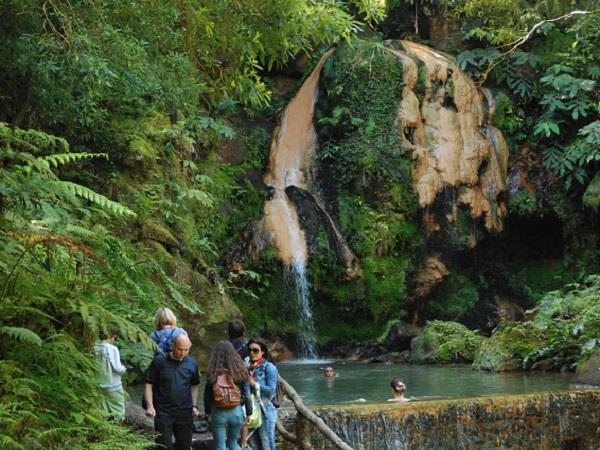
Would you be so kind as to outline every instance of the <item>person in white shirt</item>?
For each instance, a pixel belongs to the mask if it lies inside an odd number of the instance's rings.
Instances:
[[[113,344],[119,333],[118,327],[110,326],[108,332],[102,336],[103,340],[94,346],[94,350],[100,367],[98,376],[100,387],[104,392],[101,406],[108,416],[121,423],[125,415],[125,400],[122,382],[121,375],[126,372],[126,367],[121,363],[119,349]]]

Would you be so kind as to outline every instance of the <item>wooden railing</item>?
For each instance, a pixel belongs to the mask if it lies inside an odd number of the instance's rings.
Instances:
[[[328,427],[326,423],[311,410],[305,406],[301,398],[295,389],[280,376],[279,381],[282,385],[286,396],[291,400],[297,412],[295,422],[295,434],[288,432],[279,419],[277,422],[277,430],[284,439],[296,445],[299,450],[312,450],[313,447],[310,441],[310,430],[309,423],[315,426],[317,430],[337,448],[343,450],[354,450],[347,444]]]

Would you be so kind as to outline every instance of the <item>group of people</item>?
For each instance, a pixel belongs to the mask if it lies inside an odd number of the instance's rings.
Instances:
[[[254,449],[275,450],[275,429],[277,418],[277,411],[272,401],[277,391],[278,371],[272,361],[265,341],[260,338],[246,339],[246,327],[241,320],[233,320],[228,327],[229,339],[218,343],[211,354],[206,373],[206,383],[204,393],[204,411],[211,425],[216,450],[238,450],[251,444]],[[155,330],[150,335],[158,348],[145,374],[145,384],[144,395],[146,414],[154,419],[157,444],[166,449],[190,450],[192,441],[193,418],[202,415],[198,405],[199,370],[196,360],[189,355],[192,343],[185,330],[178,327],[174,313],[169,308],[158,308],[155,317]],[[120,360],[119,349],[113,344],[119,333],[114,326],[94,348],[100,363],[100,385],[106,394],[103,398],[103,409],[118,422],[124,418],[124,392],[120,376],[126,371]],[[252,412],[258,419],[253,421],[254,429],[249,429]]]
[[[277,391],[278,370],[272,362],[266,342],[258,337],[247,340],[244,336],[246,329],[243,321],[235,320],[228,325],[229,340],[219,342],[213,350],[208,364],[204,394],[204,408],[211,424],[216,450],[237,450],[248,446],[249,441],[254,449],[275,450],[275,429],[277,418],[277,411],[272,401]],[[249,431],[250,418],[253,414],[260,414],[260,426]],[[253,410],[259,407],[259,411]]]
[[[246,325],[240,320],[232,320],[228,326],[229,340],[220,341],[213,350],[207,367],[204,394],[204,411],[211,425],[216,450],[240,450],[251,444],[253,449],[274,450],[277,410],[273,402],[277,389],[279,375],[276,367],[272,362],[266,342],[260,338],[246,339]],[[144,398],[146,414],[154,419],[154,425],[157,436],[156,441],[163,449],[190,450],[192,440],[193,418],[202,415],[198,405],[199,372],[196,360],[189,355],[192,343],[186,331],[178,327],[175,314],[169,309],[164,307],[157,310],[154,323],[156,329],[149,335],[157,346],[157,350],[145,374]],[[121,376],[126,370],[120,360],[119,349],[113,344],[118,335],[118,329],[112,326],[101,338],[94,348],[100,364],[100,386],[104,390],[103,409],[117,421],[122,421],[125,415],[124,402],[124,393]],[[404,402],[411,400],[405,397],[406,385],[397,377],[389,382],[393,397],[387,401]],[[325,377],[337,377],[335,370],[330,366],[324,369]]]

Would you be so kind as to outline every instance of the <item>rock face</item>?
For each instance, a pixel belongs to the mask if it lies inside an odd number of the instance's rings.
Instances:
[[[437,257],[430,257],[425,260],[423,267],[418,272],[415,278],[416,287],[415,290],[415,295],[418,297],[424,297],[428,295],[433,287],[440,283],[444,277],[450,273],[444,264]]]
[[[317,135],[313,121],[313,115],[318,92],[318,85],[321,68],[333,50],[329,50],[322,58],[283,113],[279,125],[274,129],[269,156],[268,171],[263,182],[270,188],[272,196],[265,204],[262,226],[283,263],[289,265],[298,262],[306,264],[308,257],[305,230],[301,227],[297,209],[290,199],[295,191],[296,199],[311,203],[319,216],[324,220],[336,251],[347,268],[349,278],[361,277],[361,272],[356,259],[347,246],[341,234],[316,195],[311,170],[316,154],[318,143]]]
[[[403,322],[398,322],[391,330],[386,338],[385,343],[388,351],[397,352],[405,351],[410,349],[411,340],[422,333],[419,327]]]
[[[522,449],[579,449],[598,448],[597,427],[600,416],[600,391],[546,393],[462,400],[422,401],[399,404],[382,403],[318,408],[317,413],[338,436],[353,448],[365,450],[444,449],[482,449],[499,448]],[[314,428],[310,427],[311,441],[314,449],[333,448]],[[287,449],[296,448],[287,443],[281,447]]]
[[[439,193],[447,186],[453,187],[458,194],[455,202],[469,207],[472,220],[482,218],[488,231],[502,231],[502,219],[508,214],[503,196],[505,192],[508,160],[508,149],[500,132],[490,125],[493,115],[494,107],[491,95],[478,89],[450,58],[430,48],[409,41],[387,42],[392,53],[402,60],[404,69],[403,77],[404,87],[398,111],[397,122],[401,136],[406,146],[412,150],[414,159],[413,182],[422,209],[432,205]],[[484,122],[484,101],[488,103],[488,123]],[[450,223],[457,218],[451,215],[447,219]]]
[[[600,351],[596,351],[590,358],[590,359],[583,364],[577,371],[576,382],[591,385],[600,386]]]

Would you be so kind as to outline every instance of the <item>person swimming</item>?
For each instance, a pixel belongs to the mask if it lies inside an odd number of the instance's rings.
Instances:
[[[406,391],[406,386],[402,380],[398,378],[395,378],[390,381],[390,387],[392,391],[393,397],[387,401],[396,402],[406,402],[412,400],[403,396]]]
[[[332,366],[331,368],[330,366],[324,369],[324,373],[325,377],[335,377],[336,375],[336,373]]]

